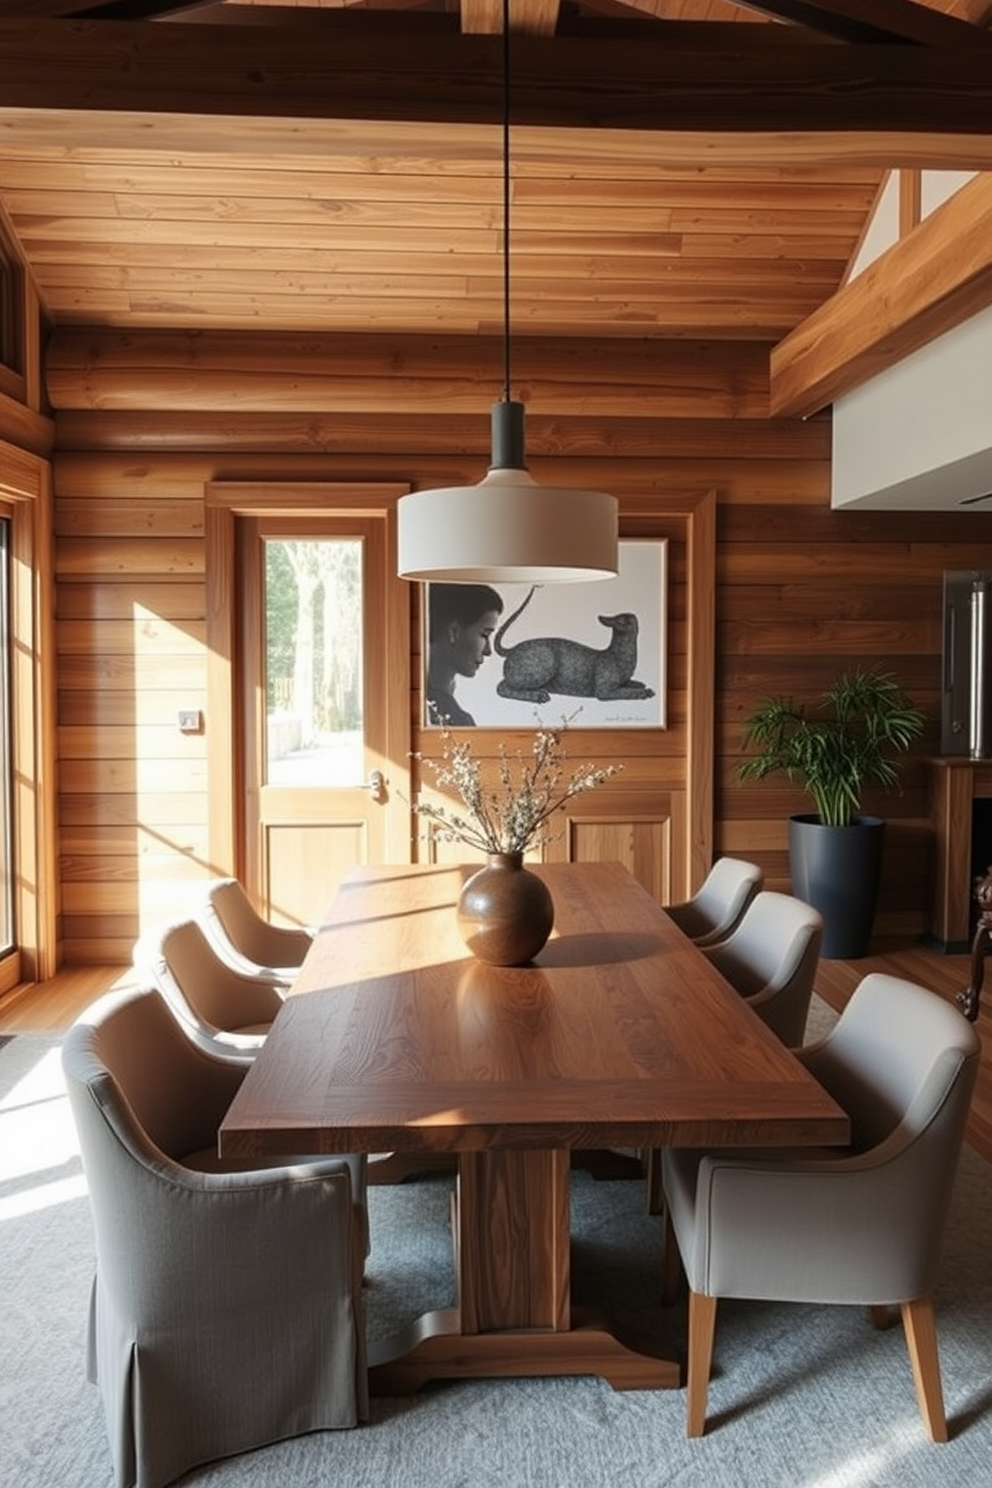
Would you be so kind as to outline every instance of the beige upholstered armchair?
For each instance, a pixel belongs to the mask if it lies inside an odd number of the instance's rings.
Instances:
[[[710,945],[727,937],[733,930],[763,883],[762,869],[747,861],[725,856],[715,862],[696,894],[688,900],[666,907],[666,911],[684,933],[698,946]]]
[[[950,1199],[978,1065],[979,1042],[974,1029],[954,1006],[908,981],[876,973],[863,979],[831,1034],[798,1053],[802,1061],[851,1116],[853,1142],[850,1149],[756,1153],[664,1151],[661,1175],[667,1207],[664,1293],[673,1298],[680,1255],[689,1283],[687,1433],[694,1437],[703,1433],[718,1297],[868,1305],[877,1324],[886,1321],[889,1307],[900,1307],[921,1411],[932,1440],[947,1440],[932,1297]]]
[[[160,1488],[198,1464],[312,1430],[354,1426],[368,1411],[361,1279],[365,1252],[363,1159],[286,1159],[265,1169],[219,1162],[216,1129],[245,1072],[243,1064],[223,1063],[190,1043],[156,990],[110,994],[72,1027],[63,1045],[63,1064],[87,1179],[96,1240],[96,1273],[91,1300],[87,1368],[102,1395],[118,1488]]]
[[[208,1052],[224,1054],[240,1053],[248,1060],[257,1052],[283,1002],[284,985],[271,976],[249,974],[233,968],[219,956],[196,918],[175,921],[158,932],[149,932],[138,941],[134,950],[134,964],[141,981],[157,987],[189,1036]]]
[[[270,922],[257,912],[240,882],[234,878],[212,879],[206,886],[197,917],[218,955],[236,970],[249,975],[264,976],[288,985],[294,980],[313,939],[312,931],[301,927],[281,926]]]
[[[819,913],[805,902],[790,895],[763,890],[754,897],[732,934],[718,943],[702,947],[704,953],[761,1018],[789,1047],[802,1044],[818,964],[824,924]]]

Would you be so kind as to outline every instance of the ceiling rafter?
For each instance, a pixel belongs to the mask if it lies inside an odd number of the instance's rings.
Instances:
[[[791,23],[837,40],[856,43],[901,41],[934,46],[951,45],[973,36],[980,27],[954,16],[908,0],[735,0],[740,7],[771,20]],[[123,20],[187,19],[201,17],[236,24],[279,24],[284,18],[286,6],[229,6],[217,0],[90,0],[0,0],[0,16],[17,17]],[[559,20],[562,0],[512,0],[510,28],[523,34],[554,36]],[[461,30],[467,34],[499,34],[502,30],[502,0],[459,0]],[[652,6],[606,0],[605,13],[643,15],[658,19]],[[383,0],[359,8],[400,11],[418,8],[424,0]],[[590,4],[593,12],[604,10],[604,5]]]
[[[847,42],[900,41],[932,46],[970,44],[983,34],[975,25],[949,14],[918,4],[913,0],[737,0],[749,8],[775,19],[792,22]]]

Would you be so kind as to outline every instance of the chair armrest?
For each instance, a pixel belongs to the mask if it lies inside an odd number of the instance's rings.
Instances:
[[[314,1298],[352,1297],[363,1266],[365,1249],[348,1163],[336,1158],[318,1159],[303,1165],[218,1173],[194,1171],[173,1162],[105,1107],[100,1114],[113,1130],[97,1149],[91,1142],[86,1170],[99,1237],[101,1285],[111,1293],[123,1315],[159,1316],[164,1326],[173,1327],[177,1307],[195,1331],[221,1324],[230,1308],[259,1308],[265,1315],[278,1307],[281,1295],[297,1296],[301,1286],[313,1289]]]
[[[868,1153],[839,1156],[829,1152],[803,1157],[752,1159],[721,1154],[704,1156],[698,1166],[692,1258],[683,1256],[693,1289],[709,1295],[800,1301],[861,1304],[896,1303],[927,1294],[933,1287],[944,1215],[932,1212],[929,1185],[914,1185],[911,1156],[894,1142]]]

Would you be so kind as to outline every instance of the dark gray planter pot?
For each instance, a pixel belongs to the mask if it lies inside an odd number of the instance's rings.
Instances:
[[[793,893],[817,909],[824,918],[824,937],[820,955],[827,959],[853,959],[867,955],[874,920],[880,883],[885,823],[880,817],[856,816],[847,827],[824,826],[816,814],[791,816],[789,823],[789,852]]]

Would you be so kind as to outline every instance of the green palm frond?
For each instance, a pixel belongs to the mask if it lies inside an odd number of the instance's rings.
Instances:
[[[898,787],[898,773],[891,756],[906,751],[925,728],[925,715],[910,702],[895,679],[885,672],[856,670],[843,675],[825,693],[814,711],[786,696],[768,698],[744,724],[743,747],[755,751],[738,766],[738,778],[743,782],[763,779],[778,772],[798,781],[811,797],[820,820],[827,825],[845,825],[859,812],[862,790],[870,781],[890,790]]]

